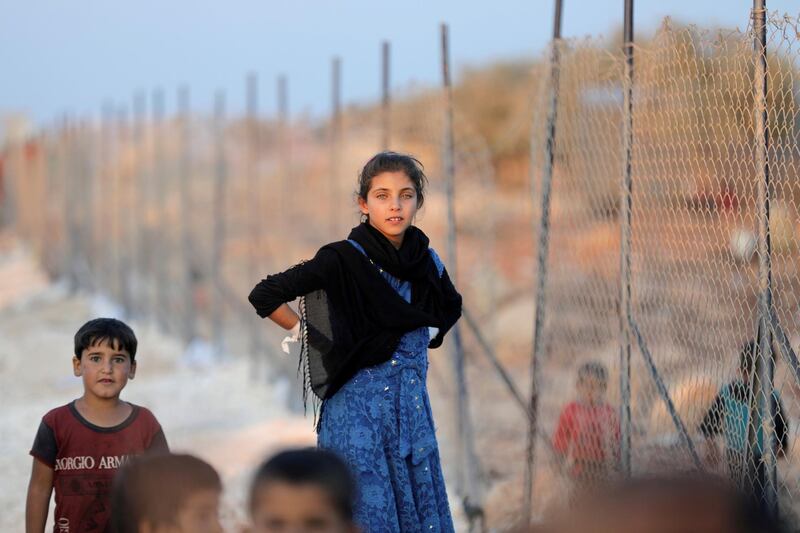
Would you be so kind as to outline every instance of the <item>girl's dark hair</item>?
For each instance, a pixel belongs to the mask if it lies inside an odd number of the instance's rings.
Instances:
[[[128,351],[131,361],[135,360],[138,342],[132,329],[122,321],[112,318],[98,318],[89,321],[78,330],[74,338],[74,354],[80,360],[84,350],[103,342],[107,342],[117,349]]]
[[[355,492],[355,483],[348,467],[337,455],[324,450],[311,448],[284,451],[277,454],[261,465],[255,475],[251,485],[249,501],[251,514],[255,511],[258,492],[271,483],[277,482],[295,485],[313,485],[322,489],[327,495],[332,504],[341,517],[348,521],[352,521]]]
[[[215,469],[200,459],[190,455],[174,454],[157,454],[140,456],[131,460],[118,470],[115,476],[111,496],[111,531],[115,533],[136,533],[140,524],[145,521],[152,526],[173,524],[177,513],[190,496],[202,490],[222,491],[221,479]]]
[[[428,181],[422,163],[413,156],[390,151],[383,151],[372,157],[364,166],[360,172],[357,195],[364,200],[368,199],[367,195],[371,187],[372,178],[384,172],[391,172],[402,171],[406,173],[414,185],[417,197],[417,208],[422,207],[424,200],[424,191]]]

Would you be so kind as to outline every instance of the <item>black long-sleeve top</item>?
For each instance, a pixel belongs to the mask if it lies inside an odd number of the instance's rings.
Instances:
[[[248,298],[259,316],[264,318],[270,315],[281,305],[316,290],[324,289],[328,272],[335,267],[338,259],[335,251],[327,248],[321,248],[313,258],[293,266],[283,272],[269,275],[254,287]],[[440,328],[435,337],[430,340],[429,348],[438,348],[442,343],[445,335],[460,316],[460,305],[457,315],[450,317],[446,326]],[[453,287],[445,268],[442,274],[445,283]]]
[[[249,300],[260,317],[264,318],[270,315],[281,305],[313,291],[325,288],[326,273],[336,260],[334,251],[322,248],[312,259],[295,265],[283,272],[269,275],[255,286],[249,296]]]

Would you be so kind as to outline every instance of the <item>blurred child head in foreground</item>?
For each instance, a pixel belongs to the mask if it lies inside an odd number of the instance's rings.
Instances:
[[[219,503],[222,487],[219,475],[209,464],[191,455],[171,454],[160,454],[140,457],[129,461],[117,474],[112,492],[112,531],[118,533],[222,533],[222,528],[219,519]]]
[[[352,476],[344,462],[334,454],[323,450],[308,448],[309,449],[288,450],[277,454],[260,466],[255,475],[250,489],[250,512],[253,526],[252,533],[276,533],[281,532],[304,533],[355,533],[359,531],[353,521],[353,507],[355,488]]]
[[[548,531],[560,533],[781,533],[785,530],[778,519],[767,514],[727,481],[713,476],[694,473],[669,476],[645,477],[626,481],[584,494],[549,525]]]

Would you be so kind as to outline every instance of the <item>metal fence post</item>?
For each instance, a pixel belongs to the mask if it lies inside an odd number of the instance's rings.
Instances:
[[[262,239],[261,224],[262,215],[261,202],[261,185],[256,162],[260,148],[259,143],[258,107],[259,89],[257,74],[251,72],[246,79],[246,129],[247,133],[245,161],[246,186],[249,199],[247,212],[248,216],[248,278],[253,284],[258,278],[258,273],[261,266]],[[262,340],[262,324],[256,315],[251,314],[249,318],[250,340],[250,350],[254,371],[251,375],[256,379],[261,373],[261,367],[266,365]]]
[[[474,446],[474,438],[470,415],[468,390],[466,380],[463,345],[460,326],[457,322],[451,331],[453,364],[456,382],[457,398],[456,412],[458,425],[458,439],[457,446],[458,454],[457,491],[462,495],[465,512],[470,522],[470,531],[474,526],[475,520],[482,517],[482,503],[478,485],[479,465]],[[447,201],[447,245],[449,265],[448,271],[453,282],[457,283],[456,219],[455,212],[455,149],[453,115],[453,101],[449,51],[449,34],[447,24],[441,24],[441,45],[444,97],[444,141],[442,157]]]
[[[538,428],[538,416],[539,396],[538,383],[539,363],[543,349],[547,278],[547,262],[549,249],[550,209],[555,150],[555,141],[559,86],[560,63],[559,58],[559,44],[561,36],[563,0],[556,0],[553,27],[553,38],[551,44],[549,96],[544,161],[542,172],[542,183],[539,226],[534,228],[534,235],[538,230],[536,277],[535,310],[532,353],[530,368],[530,395],[526,458],[526,464],[522,524],[527,526],[532,521],[533,489],[535,473],[535,451]],[[531,167],[531,192],[534,193],[533,182],[533,167]],[[533,161],[533,146],[531,146],[531,161]]]
[[[225,351],[223,315],[225,303],[221,266],[223,251],[226,235],[225,219],[227,215],[225,207],[226,197],[227,166],[225,148],[225,94],[220,91],[215,94],[215,110],[213,128],[214,156],[214,180],[213,215],[212,220],[214,221],[211,266],[211,277],[213,285],[211,308],[212,320],[212,336],[215,353],[219,358]]]
[[[296,205],[293,196],[290,192],[292,184],[292,178],[291,131],[289,111],[288,79],[284,74],[277,78],[277,99],[279,138],[279,159],[280,157],[278,183],[274,190],[279,191],[280,197],[278,204],[284,210],[280,219],[278,228],[283,234],[287,231],[295,215]],[[290,251],[294,258],[294,240],[290,238],[289,242],[284,242],[285,249]],[[271,264],[270,268],[275,265]]]
[[[623,476],[631,476],[631,413],[630,409],[631,395],[630,385],[631,377],[631,334],[630,327],[632,315],[631,304],[631,236],[632,190],[633,107],[632,103],[633,89],[633,0],[625,0],[624,31],[623,51],[625,56],[623,79],[624,96],[623,107],[623,167],[622,171],[620,208],[621,220],[621,271],[620,324],[620,390],[621,402],[620,425],[621,429],[620,452],[621,469]]]
[[[330,139],[330,157],[331,167],[329,188],[330,192],[329,206],[331,226],[330,230],[332,238],[336,238],[339,230],[340,223],[338,214],[341,206],[338,195],[339,189],[339,175],[341,131],[342,124],[341,107],[341,61],[340,57],[334,57],[332,61],[331,80],[331,99],[332,113]]]
[[[763,483],[763,502],[772,513],[777,513],[778,497],[775,447],[774,408],[772,400],[774,392],[774,355],[772,349],[772,331],[770,327],[772,308],[772,276],[770,228],[770,200],[771,188],[768,156],[769,144],[767,97],[768,79],[766,49],[766,9],[765,0],[753,0],[754,52],[755,56],[754,85],[755,169],[757,180],[758,201],[757,212],[758,228],[757,251],[759,258],[759,276],[758,331],[759,355],[755,361],[754,389],[752,393],[755,397],[751,403],[748,431],[747,471],[755,478],[749,481],[755,486]],[[765,480],[758,479],[759,463],[763,464]]]
[[[381,126],[382,136],[381,145],[383,150],[389,150],[391,138],[390,89],[390,42],[385,40],[382,44],[382,89]]]
[[[168,224],[166,208],[168,191],[167,183],[167,174],[164,167],[164,148],[165,128],[164,124],[165,108],[165,99],[163,90],[157,88],[152,95],[152,174],[154,201],[153,203],[154,215],[150,238],[153,242],[150,257],[150,266],[154,271],[157,296],[152,300],[153,306],[153,317],[163,331],[170,331],[172,315],[170,311],[168,272],[169,259],[172,255],[171,236],[171,224]]]
[[[196,336],[196,311],[193,297],[198,281],[199,273],[193,244],[192,231],[193,213],[192,176],[192,170],[190,90],[188,86],[184,85],[178,89],[178,116],[180,131],[180,149],[178,175],[180,191],[180,202],[179,200],[181,235],[181,267],[183,292],[182,299],[182,335],[185,342],[189,343]]]
[[[115,204],[115,217],[119,232],[117,274],[118,297],[127,317],[132,313],[133,303],[130,287],[132,265],[134,256],[135,236],[132,225],[130,212],[132,211],[131,197],[134,186],[134,174],[123,175],[118,163],[115,173],[118,183]],[[118,147],[118,157],[122,156],[122,151],[131,149],[131,138],[128,127],[128,115],[124,108],[119,108],[116,113],[117,120],[116,129],[116,143]]]

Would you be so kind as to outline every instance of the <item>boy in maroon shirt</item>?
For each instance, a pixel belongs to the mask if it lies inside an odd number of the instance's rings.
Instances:
[[[150,451],[169,451],[161,426],[149,410],[123,401],[119,397],[128,380],[135,376],[137,340],[130,327],[116,319],[100,318],[89,321],[76,333],[73,363],[74,374],[83,379],[84,393],[82,397],[47,413],[43,418],[30,453],[34,458],[26,505],[26,533],[44,533],[51,494],[54,488],[56,500],[54,533],[106,532],[110,516],[110,490],[115,471],[131,456]]]

